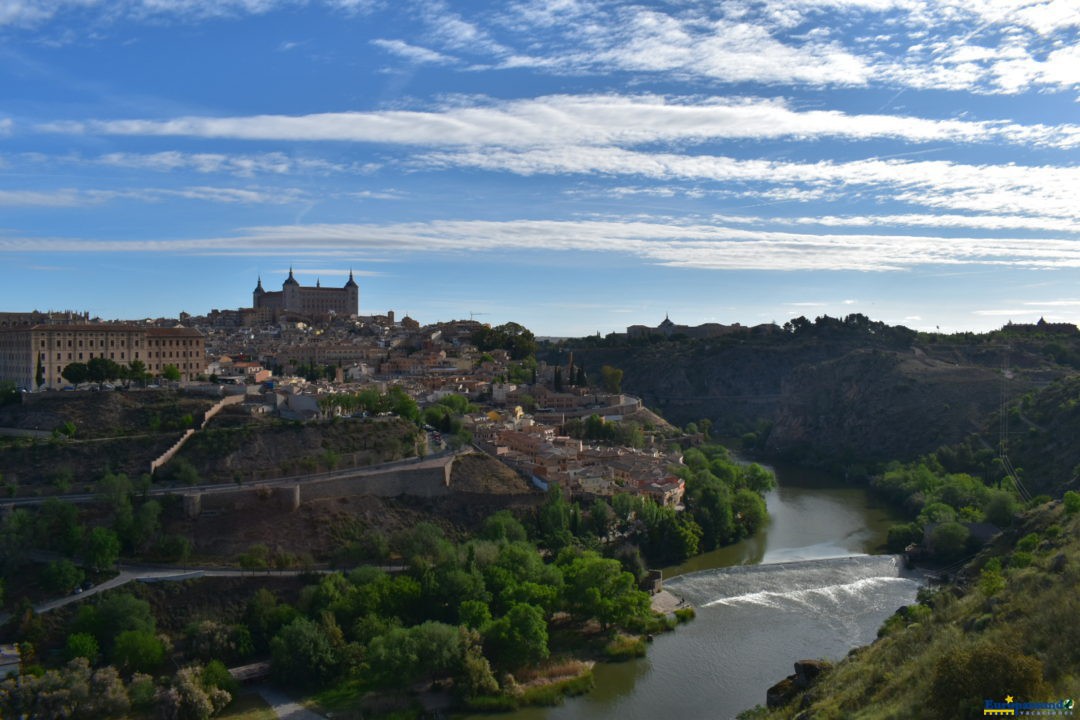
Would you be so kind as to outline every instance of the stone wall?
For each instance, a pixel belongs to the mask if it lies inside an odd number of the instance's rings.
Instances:
[[[195,432],[195,429],[188,429],[178,441],[159,457],[151,462],[150,469],[151,474],[171,460],[187,441]],[[244,396],[230,396],[222,399],[206,411],[203,421],[200,426],[200,429],[204,429],[210,420],[226,406],[244,402]]]
[[[450,494],[451,457],[442,466],[403,467],[372,475],[332,478],[275,486],[238,487],[230,490],[200,493],[194,492],[184,494],[185,513],[192,518],[206,512],[229,512],[251,510],[268,506],[289,511],[297,510],[300,505],[317,499],[367,495],[390,497],[405,495],[424,497],[435,497]]]

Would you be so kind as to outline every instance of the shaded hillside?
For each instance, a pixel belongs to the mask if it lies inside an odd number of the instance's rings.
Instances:
[[[713,435],[739,436],[752,431],[760,448],[798,461],[836,466],[914,458],[980,430],[1000,405],[1003,365],[1010,367],[1010,392],[1017,396],[1035,390],[1076,370],[1068,365],[1080,357],[1080,336],[1007,330],[980,335],[919,335],[903,327],[889,327],[856,315],[844,319],[826,318],[779,327],[763,326],[709,339],[651,338],[647,339],[589,338],[568,342],[545,358],[550,362],[566,362],[570,350],[595,380],[604,364],[624,370],[622,389],[637,395],[679,426],[705,418],[713,421]]]
[[[1058,498],[1066,488],[1080,489],[1080,374],[1075,374],[1051,385],[1039,392],[1026,395],[1010,410],[1009,427],[1009,457],[1023,475],[1024,481],[1034,492],[1046,492]]]
[[[35,393],[22,396],[22,403],[0,407],[0,427],[50,432],[70,421],[75,427],[75,437],[82,439],[108,438],[166,431],[181,431],[202,420],[203,415],[216,401],[205,397],[183,395],[171,390],[97,391]]]
[[[123,392],[49,392],[22,396],[22,402],[0,408],[0,427],[54,434],[53,438],[39,439],[9,437],[0,439],[0,473],[7,482],[16,483],[18,494],[93,491],[84,484],[93,483],[108,470],[137,477],[149,471],[150,463],[176,442],[184,430],[198,424],[214,401],[203,397],[182,395],[170,390],[139,390]]]
[[[981,429],[986,418],[1000,402],[1000,370],[992,368],[944,362],[918,350],[894,351],[856,349],[836,359],[795,368],[784,382],[784,390],[766,446],[767,451],[814,464],[835,465],[906,458],[942,445],[954,443]]]
[[[225,427],[218,427],[216,419],[207,430],[195,434],[163,471],[168,476],[176,463],[188,463],[196,469],[203,482],[226,482],[254,480],[333,470],[338,468],[364,466],[415,456],[420,435],[415,425],[397,418],[361,419],[343,419],[330,422],[306,423],[248,419],[241,427],[228,420],[231,415],[223,417]]]

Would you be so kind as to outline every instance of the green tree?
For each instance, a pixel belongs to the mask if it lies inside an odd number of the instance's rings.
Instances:
[[[561,489],[553,483],[548,489],[546,502],[540,507],[539,518],[539,527],[541,535],[546,545],[554,550],[564,547],[572,541],[572,537],[570,533],[570,521],[571,509],[569,504],[564,497]]]
[[[140,360],[134,359],[129,362],[127,370],[125,374],[128,380],[138,382],[141,386],[145,381],[147,376],[146,365]]]
[[[163,367],[161,375],[166,380],[175,382],[180,380],[181,374],[178,367],[172,364],[168,364]]]
[[[504,616],[491,623],[485,632],[486,643],[497,666],[506,669],[513,669],[537,663],[547,658],[549,654],[547,625],[542,608],[524,603],[515,603]]]
[[[1080,493],[1070,490],[1065,493],[1063,500],[1066,513],[1070,515],[1080,512]]]
[[[115,667],[105,667],[94,671],[86,658],[78,656],[62,668],[49,670],[39,675],[25,674],[18,678],[10,678],[0,683],[0,717],[33,719],[60,718],[67,720],[102,720],[125,717],[130,707],[130,699]]]
[[[126,593],[114,594],[108,593],[96,605],[82,604],[79,608],[73,627],[74,631],[91,634],[106,652],[111,652],[113,641],[123,632],[129,630],[139,630],[154,635],[156,624],[149,603]]]
[[[636,618],[646,617],[650,611],[648,594],[637,589],[634,577],[623,569],[617,560],[603,558],[592,552],[585,552],[564,567],[565,585],[564,597],[568,608],[576,617],[597,619],[605,630],[612,625],[624,626]]]
[[[38,513],[36,531],[38,546],[59,551],[69,556],[75,556],[82,546],[85,530],[79,521],[79,510],[73,503],[55,498],[49,498],[42,505]]]
[[[732,501],[732,510],[744,536],[752,535],[769,519],[764,499],[754,491],[745,488],[737,491]]]
[[[947,561],[960,559],[965,553],[967,544],[970,534],[966,527],[956,522],[943,522],[932,529],[929,540],[933,553],[941,559]]]
[[[195,664],[180,669],[173,678],[170,686],[159,690],[156,699],[159,716],[177,720],[205,720],[224,709],[233,698],[227,690],[208,685],[204,680],[204,670]]]
[[[610,365],[604,365],[601,369],[602,380],[604,389],[608,392],[613,394],[617,394],[621,392],[621,384],[623,377],[623,371]]]
[[[42,573],[42,580],[48,590],[58,594],[67,594],[82,582],[85,576],[82,570],[69,560],[63,559],[48,563]]]
[[[523,541],[527,539],[527,533],[524,526],[507,510],[501,510],[485,518],[479,537],[491,540],[504,540],[510,542]]]
[[[160,665],[164,657],[164,647],[160,639],[154,633],[143,630],[128,630],[119,634],[116,638],[111,655],[113,662],[126,672],[151,672]]]
[[[986,520],[1000,528],[1005,528],[1011,525],[1016,514],[1020,509],[1020,505],[1013,494],[1004,490],[992,490],[988,499],[983,509]]]
[[[319,624],[303,617],[297,617],[279,631],[270,643],[273,672],[280,681],[287,684],[310,688],[329,683],[336,677],[338,668],[338,656],[325,631]]]
[[[111,567],[117,563],[120,550],[120,542],[115,532],[107,528],[101,527],[96,527],[87,535],[82,553],[84,562],[93,570],[101,571]]]
[[[86,658],[92,666],[96,661],[99,655],[99,646],[97,641],[90,633],[71,633],[66,640],[65,653],[68,660],[72,660],[79,657]]]
[[[76,362],[65,366],[61,372],[62,377],[76,387],[80,384],[87,381],[89,377],[89,371],[86,363]]]
[[[123,373],[121,367],[113,360],[103,357],[96,357],[90,359],[87,363],[87,379],[92,382],[96,382],[101,386],[107,381],[119,379]]]

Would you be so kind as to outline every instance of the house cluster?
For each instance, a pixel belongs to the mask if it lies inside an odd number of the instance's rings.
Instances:
[[[253,414],[271,414],[290,419],[311,420],[346,411],[340,404],[322,401],[330,394],[400,386],[423,406],[452,393],[464,395],[485,410],[464,420],[478,446],[501,458],[542,487],[554,483],[580,493],[608,496],[621,492],[648,494],[664,505],[679,505],[684,487],[667,469],[679,460],[647,443],[648,450],[592,445],[559,434],[566,421],[595,415],[609,423],[629,419],[644,411],[640,400],[626,394],[601,392],[582,380],[584,373],[571,359],[565,367],[515,362],[507,350],[475,347],[473,337],[485,326],[471,319],[424,326],[407,315],[398,319],[392,310],[383,314],[359,316],[359,289],[351,273],[344,287],[301,286],[291,270],[280,291],[265,291],[260,278],[253,296],[253,307],[178,318],[107,323],[74,313],[7,313],[0,315],[0,380],[11,379],[26,390],[61,387],[66,364],[105,356],[122,365],[138,359],[151,374],[160,374],[168,363],[176,366],[188,390],[213,395],[244,395],[243,407]]]
[[[591,386],[556,388],[556,367],[542,362],[526,372],[504,349],[481,351],[471,343],[472,334],[483,326],[475,321],[446,322],[422,327],[407,317],[397,322],[392,311],[383,316],[342,319],[317,325],[284,320],[268,326],[224,328],[203,324],[211,357],[206,368],[219,382],[243,385],[248,396],[245,405],[252,413],[273,413],[289,419],[312,420],[340,410],[319,402],[324,395],[343,392],[353,393],[370,388],[385,392],[392,384],[402,387],[423,407],[451,394],[464,395],[484,410],[463,419],[478,447],[496,456],[543,488],[553,483],[577,493],[605,496],[625,492],[649,495],[661,504],[679,506],[685,488],[682,480],[672,475],[668,467],[680,461],[657,448],[639,449],[593,445],[559,434],[567,420],[597,415],[609,423],[632,418],[644,409],[639,398],[620,393],[605,393]],[[330,371],[319,377],[305,380],[294,373],[314,367]],[[563,367],[560,375],[570,377],[570,369]],[[242,392],[226,387],[225,392]]]

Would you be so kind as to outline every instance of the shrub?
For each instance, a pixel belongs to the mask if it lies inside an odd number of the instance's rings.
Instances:
[[[615,661],[619,661],[642,657],[646,655],[646,645],[644,639],[639,636],[631,636],[619,634],[604,647],[604,654],[607,659]]]
[[[693,607],[686,607],[684,608],[679,608],[674,611],[675,618],[680,623],[688,622],[696,617],[696,613]]]
[[[1009,562],[1009,568],[1022,568],[1029,567],[1033,561],[1033,557],[1030,552],[1020,551],[1016,551],[1011,555]]]
[[[1066,513],[1071,515],[1080,512],[1080,493],[1073,491],[1069,491],[1064,494],[1064,505]]]
[[[1004,690],[1015,696],[1023,699],[1044,697],[1043,665],[1038,659],[1017,652],[1015,648],[981,645],[973,648],[963,647],[954,648],[941,657],[935,667],[927,702],[938,718],[980,717],[985,698],[1000,697]]]

